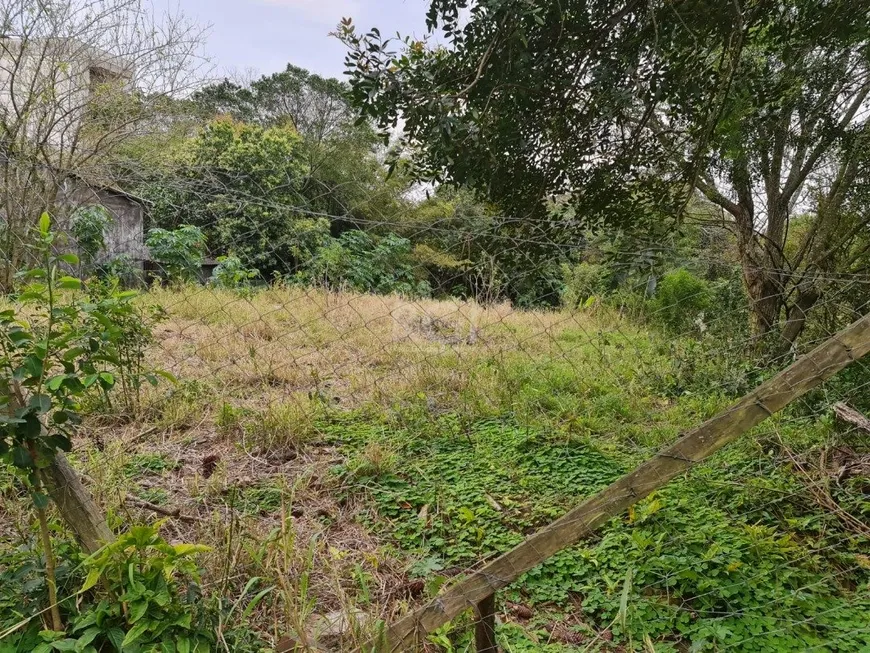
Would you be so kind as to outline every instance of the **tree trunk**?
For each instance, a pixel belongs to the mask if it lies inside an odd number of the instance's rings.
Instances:
[[[743,260],[743,267],[744,280],[750,304],[750,326],[753,339],[759,343],[778,328],[779,319],[783,304],[783,296],[781,287],[777,279],[777,271],[762,269],[750,262]]]
[[[786,322],[783,327],[781,335],[784,343],[791,347],[795,342],[802,332],[805,326],[808,313],[820,298],[820,293],[815,289],[810,289],[800,293],[797,300],[788,310]]]
[[[752,208],[741,204],[733,209],[732,214],[735,220],[738,251],[744,284],[749,299],[750,329],[753,339],[758,344],[763,343],[769,334],[777,328],[784,299],[781,281],[782,272],[778,254],[761,242],[755,227],[755,216]]]

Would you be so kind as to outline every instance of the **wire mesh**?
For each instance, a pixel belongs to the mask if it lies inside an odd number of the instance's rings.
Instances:
[[[755,342],[742,327],[746,310],[722,313],[713,305],[695,321],[669,331],[656,317],[677,307],[652,303],[639,312],[601,296],[576,308],[521,308],[505,299],[365,293],[340,286],[294,282],[289,261],[286,276],[237,288],[152,278],[138,301],[164,310],[146,364],[171,372],[178,381],[144,388],[137,409],[125,413],[95,401],[72,455],[91,492],[118,525],[159,518],[172,539],[210,543],[203,588],[238,596],[252,576],[276,587],[275,596],[250,616],[274,636],[304,645],[362,646],[382,624],[389,624],[587,498],[833,333],[816,324],[796,346],[762,362],[753,358]],[[755,650],[774,645],[790,650],[861,650],[867,636],[866,433],[832,419],[834,404],[865,405],[866,368],[857,360],[848,381],[835,379],[606,525],[585,541],[555,555],[496,594],[495,633],[499,646],[586,650],[619,646],[651,650],[709,645],[719,650]],[[423,647],[470,646],[475,617],[469,612],[425,637]],[[862,275],[831,278],[836,290],[815,308],[819,313],[868,283]],[[27,535],[27,518],[19,513],[4,529],[7,544]],[[587,245],[581,242],[558,250],[577,262]],[[730,377],[717,367],[743,365]]]
[[[169,198],[146,198],[69,174],[38,155],[28,159],[6,147],[1,164],[42,180],[58,234],[70,233],[78,210],[102,203],[113,213],[105,250],[93,263],[65,270],[89,278],[112,259],[127,254],[142,321],[153,321],[153,338],[143,340],[142,370],[164,370],[176,380],[138,386],[128,403],[89,394],[70,460],[116,532],[156,519],[170,541],[209,544],[201,559],[203,597],[217,597],[232,624],[216,626],[221,647],[239,620],[275,651],[364,648],[407,615],[429,603],[414,645],[421,650],[467,650],[486,646],[487,629],[502,651],[614,650],[863,651],[870,647],[869,454],[867,424],[844,420],[839,405],[866,412],[870,374],[861,360],[790,404],[733,443],[612,518],[579,543],[554,552],[515,580],[492,576],[494,617],[470,595],[447,625],[427,626],[450,587],[518,545],[771,377],[867,311],[870,274],[814,270],[812,279],[825,287],[797,341],[763,342],[751,331],[729,221],[709,211],[659,239],[602,242],[562,219],[535,222],[474,206],[470,212],[427,215],[427,188],[416,188],[388,211],[323,210],[279,167],[269,188],[236,171],[187,162],[163,168],[171,183]],[[173,278],[171,265],[144,246],[149,228],[176,228],[193,215],[206,236],[251,252],[270,269],[224,281],[214,269],[232,249],[206,241],[207,255],[188,279]],[[0,564],[4,574],[38,555],[23,486],[6,474],[0,481],[0,544],[11,562]],[[4,200],[4,267],[25,261],[30,241],[13,216],[33,223],[41,211],[7,191]],[[276,229],[320,220],[327,226],[316,246],[298,249],[274,240]],[[662,289],[667,273],[687,269],[698,283],[669,300]],[[574,272],[591,262],[592,270],[610,270],[609,283],[583,287]],[[360,181],[358,195],[375,195],[383,179]],[[134,169],[123,171],[145,191],[153,181]],[[22,309],[11,280],[3,306]],[[82,250],[71,236],[58,238],[57,247]],[[62,600],[79,600],[78,588],[68,585]],[[46,609],[36,608],[19,623],[43,618]],[[696,235],[692,247],[676,242],[687,231]],[[0,634],[14,647],[17,625]],[[367,236],[359,251],[346,234]],[[227,236],[225,214],[240,216]]]

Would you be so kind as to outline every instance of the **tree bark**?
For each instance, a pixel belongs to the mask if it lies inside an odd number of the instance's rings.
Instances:
[[[796,302],[789,308],[786,321],[783,327],[781,334],[783,342],[790,347],[795,343],[805,327],[808,313],[820,298],[820,294],[817,290],[813,288],[800,293]]]
[[[759,342],[763,340],[777,328],[782,307],[782,301],[781,290],[772,278],[769,272],[750,269],[744,271],[747,293],[750,299],[750,325],[753,338]]]
[[[108,526],[104,515],[63,454],[58,452],[51,465],[42,472],[43,483],[67,525],[72,529],[85,551],[92,554],[104,545],[114,540],[114,535]]]

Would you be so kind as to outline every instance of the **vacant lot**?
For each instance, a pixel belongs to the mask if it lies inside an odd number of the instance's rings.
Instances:
[[[288,635],[303,646],[331,646],[344,630],[344,648],[439,591],[450,579],[516,544],[579,500],[600,489],[689,426],[712,415],[760,377],[751,367],[722,368],[727,343],[705,344],[646,332],[602,308],[578,313],[518,311],[507,307],[278,288],[247,294],[195,287],[152,291],[140,300],[165,309],[148,362],[178,377],[145,392],[139,409],[128,415],[94,400],[94,412],[73,455],[91,490],[119,523],[160,520],[169,540],[207,543],[203,593],[236,598],[235,620],[269,645]],[[832,386],[771,421],[702,467],[613,521],[594,538],[557,556],[499,596],[500,633],[506,650],[869,650],[867,441],[836,428],[827,409],[844,391]],[[459,623],[432,636],[432,650],[464,650],[471,633]],[[31,518],[7,500],[6,544],[18,546]]]

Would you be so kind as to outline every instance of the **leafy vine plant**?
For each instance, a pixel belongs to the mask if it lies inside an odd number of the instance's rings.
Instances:
[[[173,378],[166,372],[145,369],[143,352],[150,339],[154,313],[143,314],[134,301],[138,292],[119,290],[118,284],[102,282],[86,289],[79,278],[65,274],[63,270],[78,266],[79,260],[75,254],[58,253],[49,213],[42,213],[33,246],[39,265],[20,274],[21,288],[13,307],[0,310],[0,459],[13,467],[27,485],[36,510],[45,558],[52,627],[57,631],[62,630],[54,574],[54,563],[46,511],[49,499],[45,491],[45,472],[59,451],[71,451],[73,437],[82,420],[81,401],[94,392],[106,399],[120,387],[128,405],[137,401],[139,386],[145,381],[156,384],[160,375]]]

